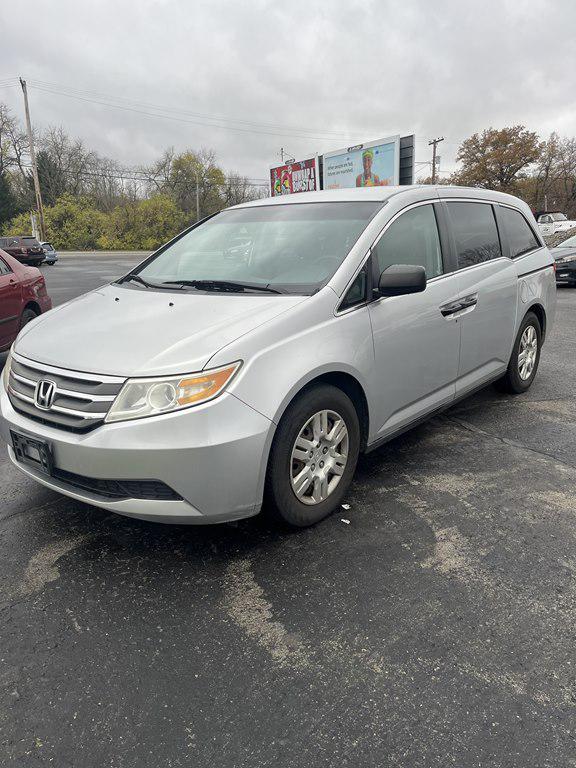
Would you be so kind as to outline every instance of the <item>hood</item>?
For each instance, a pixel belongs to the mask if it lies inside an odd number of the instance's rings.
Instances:
[[[23,330],[15,345],[15,352],[38,362],[78,371],[123,376],[142,376],[187,373],[203,369],[211,358],[219,349],[304,301],[308,297],[259,294],[201,293],[178,291],[155,291],[118,285],[109,285],[71,301],[38,318]]]

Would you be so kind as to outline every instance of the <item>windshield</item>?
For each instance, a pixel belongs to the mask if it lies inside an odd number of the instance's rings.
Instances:
[[[562,213],[553,213],[552,212],[551,217],[553,221],[566,221],[567,219],[566,215]]]
[[[199,281],[223,281],[271,287],[281,292],[296,293],[312,293],[328,280],[341,264],[375,212],[382,206],[382,202],[334,202],[257,206],[223,211],[181,237],[137,272],[138,276],[153,284]]]
[[[565,240],[561,243],[556,246],[556,247],[561,248],[576,248],[576,235],[573,235]]]

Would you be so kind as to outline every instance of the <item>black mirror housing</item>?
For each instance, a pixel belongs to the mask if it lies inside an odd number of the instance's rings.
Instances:
[[[381,296],[397,296],[422,292],[426,289],[427,279],[424,267],[417,265],[395,264],[388,267],[381,273],[378,288],[378,294]]]

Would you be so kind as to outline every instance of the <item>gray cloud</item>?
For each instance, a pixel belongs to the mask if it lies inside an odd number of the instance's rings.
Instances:
[[[428,138],[444,134],[443,169],[450,170],[460,139],[484,127],[522,123],[544,135],[554,130],[567,135],[576,134],[576,105],[572,97],[575,58],[576,3],[571,0],[394,0],[325,0],[321,1],[235,0],[54,0],[29,0],[1,10],[2,45],[0,79],[21,74],[32,83],[40,81],[195,113],[243,120],[241,132],[198,123],[205,119],[177,114],[185,122],[151,117],[125,109],[118,109],[30,88],[34,123],[40,128],[59,124],[97,150],[131,165],[152,161],[165,147],[213,147],[223,167],[263,179],[282,146],[295,156],[397,133],[417,133],[417,160],[429,160]],[[0,88],[0,99],[22,114],[21,94],[18,88]],[[306,139],[288,128],[312,131]]]

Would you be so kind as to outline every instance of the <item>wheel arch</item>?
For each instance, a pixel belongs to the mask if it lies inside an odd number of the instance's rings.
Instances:
[[[38,315],[42,314],[42,311],[40,305],[36,302],[32,300],[28,300],[22,310],[21,315],[28,309],[31,309]]]
[[[330,384],[342,390],[351,399],[359,418],[361,433],[361,451],[365,448],[369,433],[369,406],[365,388],[359,378],[355,373],[342,367],[316,370],[307,377],[294,385],[280,405],[273,419],[274,424],[278,425],[289,406],[305,391],[320,384]]]
[[[547,326],[547,319],[546,312],[542,304],[538,302],[534,302],[533,304],[528,307],[523,317],[530,312],[535,314],[540,324],[542,340],[542,344],[544,341],[546,336]]]

